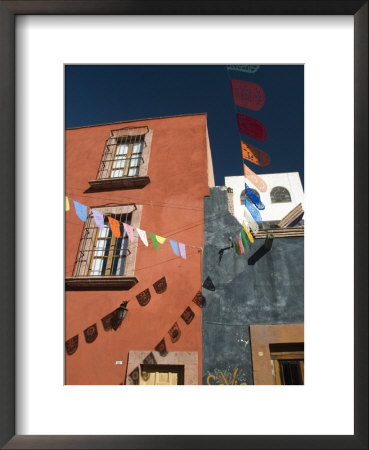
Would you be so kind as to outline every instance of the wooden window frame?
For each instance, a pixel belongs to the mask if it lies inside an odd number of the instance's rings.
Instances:
[[[304,343],[304,324],[281,324],[279,325],[250,325],[250,339],[252,354],[253,371],[254,385],[275,385],[276,383],[275,377],[273,373],[273,369],[271,357],[270,345],[277,344],[283,344]]]
[[[136,142],[124,142],[129,140],[124,137],[119,138],[115,146],[114,155],[111,165],[110,170],[109,178],[120,178],[138,176],[136,175],[129,175],[129,170],[135,168],[139,169],[143,160],[143,153],[145,142],[144,135],[141,135]],[[121,168],[114,168],[114,163],[119,160],[117,157],[122,156],[117,154],[120,145],[128,143],[128,151],[126,155],[121,155],[125,157],[120,159],[127,161],[126,162],[123,169],[123,175],[120,177],[116,177],[112,176],[113,171],[117,170],[121,170]],[[139,163],[136,167],[131,165],[132,160],[133,148],[136,143],[140,143],[142,146],[141,150],[139,153]]]

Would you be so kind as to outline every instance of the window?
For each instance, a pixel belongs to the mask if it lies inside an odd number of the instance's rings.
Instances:
[[[270,195],[271,197],[271,203],[284,203],[291,202],[291,197],[289,192],[286,188],[279,186],[278,187],[274,187],[271,191]]]
[[[128,127],[120,129],[111,130],[110,135],[106,142],[103,154],[97,175],[95,180],[89,180],[90,187],[95,190],[104,190],[122,188],[141,188],[150,182],[148,175],[148,164],[151,148],[152,134],[154,133],[146,126],[140,127]]]
[[[246,199],[253,204],[253,202],[249,197],[245,195],[245,190],[242,190],[240,197],[240,201],[241,205],[244,205],[245,203],[245,199]],[[259,199],[260,201],[260,195],[258,191],[254,189],[251,189]]]
[[[116,177],[131,176],[135,176],[139,174],[139,169],[142,159],[142,154],[144,142],[140,135],[137,142],[136,142],[130,138],[123,138],[119,140],[116,146],[115,153],[110,176],[116,178]]]
[[[304,385],[304,343],[296,343],[294,344],[286,344],[280,345],[270,344],[270,355],[274,370],[275,384],[280,385]]]
[[[91,208],[104,214],[104,226],[100,228],[96,224],[91,210],[85,223],[76,260],[74,265],[73,276],[66,279],[66,289],[92,289],[99,288],[124,289],[132,287],[138,281],[134,274],[134,268],[137,249],[137,245],[132,245],[129,241],[127,233],[124,228],[123,223],[136,227],[139,226],[142,206],[131,205],[103,206]],[[114,237],[109,224],[108,216],[120,222],[120,237]]]
[[[121,237],[119,238],[114,237],[108,222],[108,218],[105,218],[104,227],[95,231],[95,242],[93,246],[91,260],[89,270],[89,275],[92,276],[117,275],[123,275],[126,258],[129,253],[128,246],[128,237],[121,223],[120,227]],[[126,214],[124,218],[124,222],[130,224],[131,222],[131,214]],[[112,217],[121,222],[122,222],[122,214],[113,216]]]

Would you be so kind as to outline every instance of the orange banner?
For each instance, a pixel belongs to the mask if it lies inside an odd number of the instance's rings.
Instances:
[[[253,146],[242,141],[241,140],[242,157],[247,160],[259,166],[266,166],[270,164],[270,158],[268,154],[257,148]]]
[[[109,224],[112,232],[115,237],[117,238],[121,237],[120,228],[120,222],[117,220],[109,216],[108,215]]]

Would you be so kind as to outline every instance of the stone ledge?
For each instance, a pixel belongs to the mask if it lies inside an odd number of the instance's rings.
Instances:
[[[106,178],[94,180],[89,180],[88,182],[92,190],[97,191],[109,190],[122,189],[131,189],[142,188],[151,182],[149,176],[135,176],[133,177],[111,178]]]
[[[65,289],[68,290],[128,290],[138,283],[138,279],[136,277],[118,276],[94,276],[90,277],[86,276],[87,277],[69,277],[65,279]]]

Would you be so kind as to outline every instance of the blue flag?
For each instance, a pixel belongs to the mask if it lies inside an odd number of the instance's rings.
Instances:
[[[262,203],[260,199],[250,187],[245,183],[245,194],[255,205],[259,210],[264,210],[265,208],[264,204]]]
[[[170,240],[170,242],[173,252],[177,255],[175,256],[179,256],[179,254],[178,245],[176,241],[174,241]]]
[[[262,220],[260,213],[257,208],[245,198],[245,206],[248,210],[255,221],[259,224],[263,221]]]
[[[73,200],[75,208],[76,213],[80,220],[84,221],[84,223],[87,219],[87,206],[80,203],[74,200]]]

